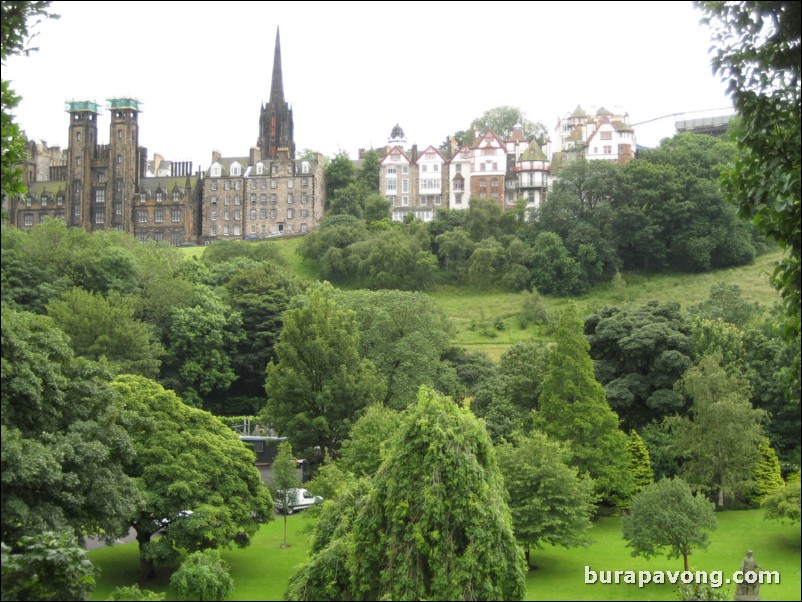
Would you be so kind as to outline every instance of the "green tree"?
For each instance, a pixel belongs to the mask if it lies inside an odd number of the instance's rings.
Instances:
[[[783,488],[785,484],[782,477],[779,460],[774,450],[767,439],[762,439],[758,445],[758,449],[759,459],[755,468],[753,479],[754,484],[751,494],[752,498],[759,503],[767,497],[776,491]]]
[[[293,512],[292,504],[295,500],[295,489],[300,487],[301,482],[298,472],[297,461],[293,453],[291,444],[287,441],[279,443],[278,453],[273,462],[272,469],[273,473],[272,486],[273,498],[278,507],[284,515],[284,536],[282,548],[288,547],[287,540],[287,515]]]
[[[533,122],[525,117],[525,113],[518,107],[504,105],[487,110],[479,117],[473,120],[467,134],[473,136],[473,130],[477,130],[481,133],[488,129],[492,130],[503,140],[509,139],[516,125],[521,126],[525,137],[529,141],[534,141],[543,146],[549,131],[542,122]],[[463,137],[462,142],[466,144],[472,145],[472,139],[465,140]]]
[[[345,151],[340,151],[325,166],[326,193],[327,199],[332,199],[338,191],[355,182],[356,175],[353,163]]]
[[[278,432],[292,440],[298,449],[311,452],[316,446],[335,457],[352,424],[363,409],[383,396],[384,392],[381,380],[371,362],[359,356],[359,338],[353,313],[342,309],[337,305],[333,288],[328,282],[311,287],[303,307],[286,311],[284,315],[284,328],[275,347],[278,362],[268,362],[266,382],[267,401],[264,411],[265,418]]]
[[[496,454],[501,460],[500,465],[509,497],[509,505],[516,537],[519,543],[524,546],[527,563],[529,562],[531,547],[541,548],[546,544],[568,547],[585,546],[591,544],[587,534],[591,526],[591,518],[595,510],[595,499],[593,481],[586,475],[580,476],[575,468],[570,466],[570,453],[564,445],[550,440],[543,434],[535,431],[527,436],[519,435],[510,443],[503,443],[496,447]]]
[[[800,333],[800,256],[802,252],[800,206],[802,150],[800,103],[800,66],[801,10],[798,2],[716,2],[697,2],[705,13],[717,51],[712,66],[728,84],[728,91],[741,118],[735,132],[738,150],[733,168],[723,175],[725,193],[737,204],[741,215],[752,219],[760,230],[781,244],[787,253],[775,270],[772,281],[784,297],[787,319],[787,335],[794,340]],[[799,354],[795,368],[799,371]]]
[[[364,600],[389,599],[458,599],[510,600],[521,599],[524,592],[524,556],[514,537],[510,515],[504,499],[504,487],[491,442],[480,421],[468,411],[430,389],[422,388],[417,403],[405,412],[398,435],[390,447],[385,461],[373,479],[373,487],[366,497],[353,524],[350,535],[353,552],[347,559],[351,573],[352,599]]]
[[[284,268],[273,262],[263,261],[258,264],[235,272],[225,284],[228,302],[242,317],[242,325],[245,336],[239,342],[231,360],[238,377],[229,393],[258,404],[247,408],[249,412],[257,410],[263,401],[265,367],[270,359],[276,359],[274,348],[283,327],[283,314],[290,306],[292,298],[301,293],[302,287],[298,280]]]
[[[532,268],[532,283],[540,293],[567,296],[575,295],[581,292],[584,286],[581,280],[581,267],[574,258],[570,256],[563,242],[558,235],[552,232],[542,232],[534,241],[531,260]]]
[[[435,238],[435,242],[438,249],[438,255],[442,263],[442,267],[446,270],[453,269],[458,269],[464,266],[467,260],[471,255],[474,248],[474,244],[470,239],[464,229],[458,227],[440,234]]]
[[[191,552],[235,543],[241,547],[247,546],[259,526],[273,519],[272,499],[254,464],[254,455],[225,424],[207,412],[187,406],[171,391],[166,390],[157,383],[141,377],[125,375],[114,380],[113,386],[123,398],[126,407],[133,415],[127,429],[133,440],[137,459],[127,472],[135,478],[145,502],[130,524],[136,531],[143,577],[152,576],[154,563],[176,557],[178,547]],[[153,539],[152,535],[161,530],[161,538]]]
[[[627,450],[629,461],[629,469],[633,479],[633,494],[636,494],[654,482],[654,474],[652,468],[651,461],[648,449],[638,433],[633,428],[630,432],[627,444]]]
[[[210,396],[214,393],[219,395],[227,390],[236,377],[230,359],[238,342],[242,339],[241,320],[239,313],[231,310],[230,306],[223,301],[215,291],[205,288],[198,291],[194,307],[179,307],[172,312],[168,346],[164,364],[164,383],[176,390],[187,404],[197,407],[208,407]]]
[[[555,336],[556,345],[551,352],[548,372],[541,389],[537,422],[540,429],[551,438],[568,443],[572,456],[572,463],[583,473],[587,472],[595,482],[596,492],[606,502],[621,503],[628,499],[632,488],[632,478],[629,472],[626,448],[627,437],[618,427],[618,417],[608,404],[602,386],[594,377],[592,361],[588,353],[589,346],[582,333],[582,324],[577,315],[575,304],[570,304],[563,312]]]
[[[100,534],[115,537],[125,531],[127,522],[142,501],[134,481],[123,471],[134,455],[131,438],[126,432],[128,412],[109,385],[111,374],[101,366],[87,359],[75,357],[63,332],[49,318],[2,307],[2,374],[0,378],[2,435],[2,491],[0,513],[2,541],[13,547],[24,536],[49,531],[72,531],[75,535]]]
[[[75,601],[89,600],[95,581],[95,571],[84,550],[73,533],[56,533],[47,531],[34,535],[25,535],[11,548],[4,542],[0,544],[2,551],[2,600]]]
[[[95,360],[106,359],[114,366],[118,373],[130,373],[150,377],[158,375],[164,349],[159,342],[154,328],[135,318],[135,298],[112,293],[107,297],[76,288],[62,294],[61,299],[50,301],[46,307],[47,313],[68,336],[76,354]]]
[[[166,593],[158,593],[151,590],[141,588],[137,583],[131,586],[119,586],[114,589],[107,600],[112,601],[130,601],[153,602],[159,602],[165,600]]]
[[[359,290],[339,292],[335,298],[343,308],[353,311],[359,334],[359,351],[361,356],[373,362],[378,375],[384,378],[386,386],[383,403],[395,409],[402,409],[415,400],[417,392],[422,384],[433,386],[441,365],[441,357],[449,346],[454,329],[452,324],[440,306],[428,294],[388,290],[376,291]]]
[[[713,504],[700,494],[693,495],[688,484],[679,478],[661,480],[649,486],[632,498],[629,513],[623,517],[623,536],[632,551],[632,556],[643,556],[647,558],[665,554],[669,558],[683,557],[685,571],[689,570],[688,558],[693,550],[705,550],[709,544],[708,532],[715,530],[717,526]]]
[[[353,474],[358,477],[370,477],[376,472],[386,456],[387,447],[400,424],[400,414],[394,410],[384,406],[376,404],[369,407],[352,428],[348,437],[343,443],[338,464],[340,468]]]
[[[25,161],[25,139],[14,119],[13,111],[21,99],[15,93],[6,79],[1,81],[1,91],[0,132],[2,136],[2,145],[0,146],[2,173],[0,188],[3,199],[16,196],[26,191],[22,178],[22,172],[18,166]],[[49,12],[50,1],[3,1],[2,6],[0,45],[0,62],[5,63],[9,56],[27,54],[35,49],[28,45],[33,36],[31,32],[42,19],[48,18],[59,19],[58,15]]]
[[[584,327],[590,346],[590,353],[594,360],[596,376],[604,387],[610,405],[621,417],[625,428],[640,428],[653,419],[685,411],[683,397],[673,389],[674,384],[692,364],[693,343],[691,337],[691,327],[678,304],[651,302],[642,306],[627,306],[606,308],[586,318]]]
[[[765,510],[765,518],[767,519],[794,522],[800,522],[801,513],[800,506],[801,495],[800,494],[800,483],[799,472],[789,477],[787,482],[782,488],[775,491],[764,498],[762,505]]]
[[[357,176],[358,181],[362,183],[370,193],[379,193],[380,175],[381,167],[379,153],[373,149],[369,149],[362,157],[362,163]]]
[[[753,408],[749,400],[748,385],[738,378],[728,375],[720,365],[720,356],[709,356],[702,359],[697,366],[691,367],[676,386],[692,400],[689,417],[672,416],[665,419],[674,437],[672,447],[683,460],[682,474],[693,486],[716,493],[718,506],[723,508],[726,497],[743,493],[748,489],[758,460],[758,446],[763,436],[762,423],[765,419],[765,411]]]
[[[183,599],[213,600],[224,600],[234,589],[234,582],[229,573],[228,563],[221,558],[219,550],[211,550],[207,549],[189,554],[170,578],[170,584]]]

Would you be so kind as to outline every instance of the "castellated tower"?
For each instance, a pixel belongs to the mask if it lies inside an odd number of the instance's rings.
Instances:
[[[97,120],[99,113],[99,105],[90,101],[69,101],[66,106],[66,110],[70,113],[70,118],[67,165],[67,223],[73,226],[80,227],[90,230],[89,198],[91,181],[91,167],[97,139]]]

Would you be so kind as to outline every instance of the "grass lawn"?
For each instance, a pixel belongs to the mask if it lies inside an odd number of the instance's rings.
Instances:
[[[659,558],[648,560],[631,556],[621,539],[621,518],[601,518],[593,527],[592,536],[594,543],[587,549],[550,548],[532,551],[532,562],[538,567],[528,574],[526,600],[676,600],[675,585],[649,585],[642,589],[635,585],[585,585],[584,578],[586,564],[594,571],[605,570],[682,570],[682,560]],[[738,569],[747,547],[754,550],[756,560],[763,570],[780,571],[781,584],[761,586],[760,594],[763,600],[800,600],[802,578],[800,574],[800,528],[796,525],[784,525],[763,520],[761,510],[727,512],[717,514],[719,528],[712,535],[709,550],[692,554],[690,561],[693,570],[722,571],[725,579]],[[302,513],[288,517],[288,549],[281,549],[284,522],[281,517],[261,529],[249,548],[227,550],[222,553],[230,565],[236,588],[228,600],[281,600],[294,567],[305,559],[310,538],[304,529],[312,520],[311,514]],[[90,558],[102,570],[92,600],[106,600],[117,585],[132,585],[139,578],[136,543],[91,551]],[[147,588],[166,593],[168,601],[178,599],[169,588],[169,571],[163,568],[159,579],[147,584]],[[726,586],[732,599],[735,586]]]

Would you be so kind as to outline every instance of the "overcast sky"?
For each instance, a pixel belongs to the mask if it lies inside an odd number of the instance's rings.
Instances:
[[[69,121],[63,107],[66,100],[92,100],[104,104],[109,97],[134,97],[144,103],[140,121],[140,144],[172,160],[191,160],[206,169],[215,148],[227,156],[244,156],[257,140],[260,104],[269,97],[276,27],[280,27],[285,97],[294,110],[296,149],[312,148],[330,157],[342,149],[355,158],[358,149],[383,146],[396,122],[405,130],[409,144],[437,145],[487,110],[504,104],[521,108],[528,118],[553,128],[557,119],[581,104],[585,110],[621,108],[629,113],[639,144],[651,146],[674,133],[674,116],[642,125],[638,123],[676,113],[693,112],[678,118],[703,117],[706,109],[722,115],[731,104],[720,81],[710,69],[710,36],[691,2],[155,2],[54,2],[51,9],[62,16],[36,27],[39,51],[27,57],[11,57],[2,75],[24,99],[15,114],[29,138],[46,140],[49,145],[66,145]],[[101,141],[108,142],[108,115],[104,113],[99,124]]]

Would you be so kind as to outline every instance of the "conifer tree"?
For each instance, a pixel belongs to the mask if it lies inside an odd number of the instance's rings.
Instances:
[[[654,474],[648,449],[642,439],[634,429],[630,431],[627,443],[627,450],[629,458],[629,470],[633,479],[633,495],[654,482]]]
[[[752,497],[754,501],[760,503],[767,496],[782,488],[785,484],[782,477],[779,459],[775,451],[771,446],[768,440],[764,438],[758,445],[758,454],[759,458],[755,470],[753,478],[753,484]]]
[[[589,345],[583,334],[583,328],[574,304],[570,304],[562,314],[555,338],[557,343],[551,354],[549,369],[541,390],[540,407],[537,417],[540,429],[551,437],[569,444],[572,454],[572,463],[582,472],[587,472],[596,484],[596,492],[605,501],[618,504],[628,499],[632,488],[632,479],[628,469],[627,436],[619,427],[619,418],[608,405],[603,387],[595,378],[593,364],[589,354]]]

